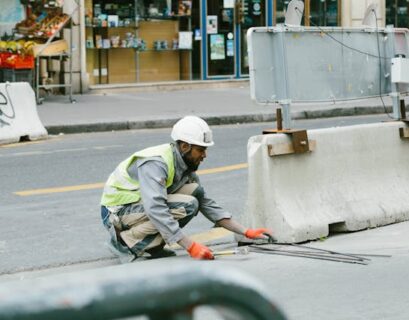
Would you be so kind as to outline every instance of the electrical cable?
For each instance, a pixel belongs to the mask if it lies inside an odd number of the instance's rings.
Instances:
[[[376,27],[376,35],[377,41],[378,55],[376,55],[351,47],[340,41],[324,30],[319,26],[314,23],[310,20],[310,22],[313,26],[318,28],[320,31],[333,40],[342,46],[347,48],[351,50],[371,57],[376,58],[379,60],[379,97],[381,100],[385,113],[390,119],[394,119],[389,113],[387,110],[386,106],[382,97],[382,84],[381,86],[382,78],[382,74],[381,70],[382,68],[382,64],[381,59],[388,60],[392,59],[389,57],[385,57],[381,56],[380,50],[379,37],[378,35],[379,31],[376,10],[372,10],[373,14],[375,15]],[[294,8],[302,13],[298,7]]]
[[[388,57],[383,57],[378,54],[378,55],[373,54],[368,52],[363,51],[353,47],[347,45],[343,42],[337,39],[330,34],[319,26],[310,20],[310,22],[313,26],[318,28],[321,32],[342,46],[347,48],[353,51],[357,52],[361,54],[375,58],[386,59],[384,60],[389,60],[392,58]],[[297,7],[296,6],[296,10],[300,11],[302,13]]]
[[[380,56],[380,46],[378,32],[379,32],[378,25],[376,10],[372,9],[374,10],[371,10],[375,17],[376,25],[376,35],[378,51],[379,60],[379,97],[381,100],[385,113],[390,119],[394,119],[389,113],[387,110],[386,106],[382,97],[382,62]]]
[[[5,84],[5,89],[7,97],[2,93],[0,91],[0,95],[5,99],[5,103],[0,103],[2,105],[8,105],[7,101],[9,102],[11,107],[12,113],[12,115],[10,115],[6,114],[3,110],[0,109],[0,115],[4,115],[6,118],[10,119],[14,119],[16,116],[14,106],[10,97],[10,95],[8,91],[8,87],[11,85],[8,83]]]

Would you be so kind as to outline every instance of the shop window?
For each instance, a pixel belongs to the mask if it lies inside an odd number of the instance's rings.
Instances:
[[[290,0],[278,0],[274,2],[275,4],[275,24],[281,24],[285,22],[285,16],[288,4],[289,4]]]
[[[93,77],[91,82],[96,84],[107,83],[126,83],[188,80],[192,79],[192,25],[191,21],[192,5],[197,1],[183,0],[86,0],[87,50],[88,71]]]
[[[385,14],[386,20],[386,25],[395,25],[393,26],[398,27],[409,28],[409,0],[386,0]]]
[[[249,75],[249,61],[247,47],[247,32],[249,28],[254,27],[264,26],[266,23],[265,11],[266,3],[264,0],[247,0],[243,2],[244,7],[248,10],[244,10],[240,24],[240,42],[241,46],[240,50],[241,54],[240,59],[240,75]]]
[[[317,25],[318,26],[338,26],[340,21],[340,16],[341,0],[304,0],[304,17],[301,23],[302,25],[311,26]],[[285,19],[286,10],[290,0],[274,0],[275,7],[274,12],[274,20],[275,24],[284,23]]]
[[[338,0],[314,0],[309,2],[309,22],[310,26],[316,25],[319,26],[338,26]]]

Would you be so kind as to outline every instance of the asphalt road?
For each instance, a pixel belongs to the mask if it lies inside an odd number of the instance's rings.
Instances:
[[[0,275],[85,262],[107,260],[112,259],[112,255],[104,245],[106,234],[100,223],[99,216],[99,202],[101,194],[101,185],[116,165],[136,150],[169,141],[170,129],[158,129],[55,136],[43,141],[0,147],[0,174],[1,178],[0,211]],[[271,124],[255,124],[220,126],[213,127],[216,145],[209,150],[207,158],[200,169],[222,168],[246,162],[246,145],[249,137],[258,134]],[[237,216],[243,213],[247,190],[247,174],[245,169],[234,170],[203,174],[201,179],[208,193],[225,208]],[[358,117],[325,119],[294,122],[296,127],[309,129],[314,128],[347,125],[385,120],[387,116]],[[190,234],[200,232],[211,228],[212,224],[201,216],[193,221],[186,227],[186,233]],[[39,189],[43,190],[39,194],[35,194]]]
[[[61,136],[44,141],[0,148],[0,171],[2,192],[0,196],[0,285],[12,284],[17,280],[27,286],[28,290],[36,291],[36,286],[52,280],[49,275],[58,274],[64,277],[66,273],[78,271],[84,276],[84,270],[110,266],[106,271],[114,273],[122,270],[102,244],[106,233],[100,225],[98,205],[101,191],[99,187],[116,164],[137,148],[167,141],[169,130],[150,130]],[[408,319],[409,297],[408,293],[409,279],[407,268],[409,261],[409,221],[369,230],[331,236],[324,240],[308,243],[311,247],[356,254],[389,255],[369,258],[368,265],[363,265],[254,253],[244,256],[229,256],[203,262],[194,261],[186,255],[162,260],[142,261],[126,265],[133,270],[138,270],[142,276],[147,269],[171,270],[179,265],[195,267],[195,264],[204,264],[211,270],[222,271],[229,267],[246,273],[252,280],[261,284],[284,313],[292,320],[326,319],[345,320],[377,319],[398,320]],[[202,174],[202,181],[208,191],[222,205],[238,215],[242,214],[246,196],[246,169],[226,171],[227,166],[246,162],[246,145],[248,137],[258,133],[269,124],[256,124],[213,127],[217,145],[210,149],[208,159],[201,169],[224,168],[221,172]],[[357,118],[316,120],[296,123],[298,127],[309,128],[374,122],[381,120],[378,116]],[[187,227],[187,232],[194,233],[212,227],[204,219],[198,218]],[[205,311],[199,319],[219,319],[213,312]],[[88,190],[77,190],[85,184],[90,185]],[[39,278],[37,282],[31,283],[29,278]],[[74,186],[75,191],[68,191],[67,186]],[[46,188],[35,196],[33,192]],[[15,194],[22,191],[29,191],[23,195]],[[71,265],[66,267],[52,268],[59,265]],[[37,270],[30,272],[17,272],[22,270]],[[222,249],[216,246],[214,250]]]

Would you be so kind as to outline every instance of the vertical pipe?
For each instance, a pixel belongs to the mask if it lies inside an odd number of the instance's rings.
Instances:
[[[405,101],[406,100],[402,99],[400,101],[400,119],[402,120],[406,120],[406,110]]]
[[[304,25],[306,26],[310,26],[310,0],[305,0],[305,10],[304,19],[305,17]]]
[[[245,50],[246,49],[241,47],[241,25],[239,20],[235,24],[233,18],[233,33],[235,37],[235,67],[236,71],[235,74],[236,78],[240,78],[241,76],[241,50]]]
[[[202,49],[202,80],[207,80],[207,29],[206,31],[207,25],[207,11],[206,0],[201,0],[201,21]]]
[[[73,89],[73,76],[72,78],[73,70],[73,31],[74,33],[73,26],[73,16],[70,21],[70,46],[69,69],[69,94],[70,102],[73,103],[72,93]],[[64,94],[66,94],[66,90],[64,90]]]
[[[80,81],[80,92],[83,93],[88,90],[88,83],[86,65],[86,46],[85,23],[85,5],[84,0],[80,0],[79,4],[79,16],[80,44],[80,74],[81,72]]]
[[[393,109],[393,113],[392,117],[395,119],[399,119],[400,111],[400,96],[399,87],[397,83],[391,82],[391,91],[390,95],[392,99]],[[395,34],[393,28],[388,28],[384,29],[388,36],[387,42],[384,46],[385,50],[384,51],[385,54],[390,57],[394,57],[396,52],[395,51]],[[379,39],[380,35],[383,39],[382,33],[378,31],[376,35]],[[380,96],[383,92],[379,92]],[[382,43],[386,43],[383,40]],[[390,59],[388,62],[390,63]],[[391,77],[388,78],[391,79]],[[382,51],[381,54],[382,56]],[[382,80],[381,82],[382,85]]]
[[[280,99],[279,103],[283,109],[283,113],[284,129],[291,129],[292,123],[291,124],[290,99],[289,85],[288,70],[288,64],[286,51],[285,32],[281,31],[279,34],[281,46],[280,45],[281,53],[280,51],[281,57],[281,61],[283,61],[283,72],[282,76],[283,82],[283,91],[284,91],[283,95]]]
[[[36,66],[35,71],[35,88],[37,104],[40,104],[39,88],[40,82],[40,59],[38,55],[35,59]]]
[[[268,27],[273,26],[273,18],[275,15],[276,1],[278,0],[266,0],[266,15],[267,20],[266,22]]]

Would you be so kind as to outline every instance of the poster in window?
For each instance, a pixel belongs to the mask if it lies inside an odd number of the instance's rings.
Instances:
[[[207,16],[207,33],[210,34],[217,34],[218,28],[217,29],[218,21],[218,16],[214,15],[212,16]]]
[[[233,9],[224,9],[221,11],[222,15],[222,21],[225,22],[229,23],[233,23]]]
[[[192,49],[192,37],[193,33],[190,31],[183,31],[179,32],[179,49]]]
[[[234,56],[234,44],[233,40],[227,40],[226,43],[226,56],[230,57]]]
[[[200,40],[202,39],[201,34],[201,30],[197,28],[194,30],[194,40]]]
[[[253,0],[252,9],[252,14],[255,16],[259,16],[261,13],[261,0]]]
[[[224,60],[225,58],[225,42],[224,35],[222,34],[211,34],[210,37],[210,59],[213,60]]]

